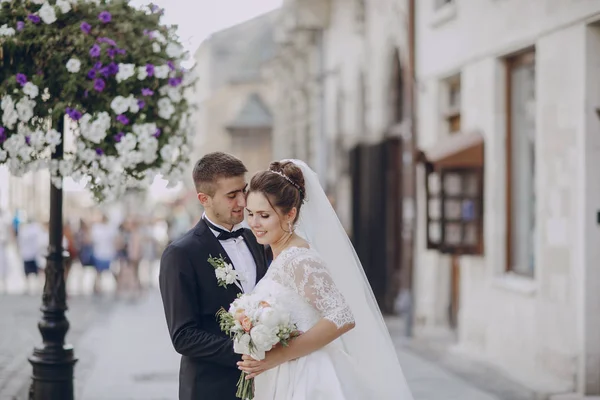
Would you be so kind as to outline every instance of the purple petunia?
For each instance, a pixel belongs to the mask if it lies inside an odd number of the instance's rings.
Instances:
[[[26,24],[22,21],[17,21],[16,27],[17,31],[22,31],[24,29],[25,25]]]
[[[143,88],[142,91],[142,95],[145,96],[152,96],[154,94],[153,90],[152,90],[148,88]]]
[[[108,65],[109,74],[112,75],[116,75],[119,71],[119,65],[113,62]]]
[[[100,70],[101,69],[103,65],[102,62],[98,61],[99,62],[96,62],[93,68],[96,70]]]
[[[143,34],[145,35],[143,36],[148,36],[148,37],[151,41],[154,37],[154,35],[153,31],[147,30],[149,29],[144,29]]]
[[[105,81],[101,79],[97,78],[99,79],[95,79],[94,84],[94,88],[95,90],[100,92],[103,91],[106,85]]]
[[[77,121],[82,118],[82,113],[79,111],[73,108],[67,107],[65,111],[65,112],[69,117],[75,121]]]
[[[116,134],[114,138],[115,142],[120,142],[123,137],[125,136],[124,132],[120,132]]]
[[[139,109],[143,109],[144,108],[146,103],[144,103],[146,102],[145,101],[141,100],[141,99],[137,101],[137,104]]]
[[[0,143],[4,142],[6,139],[5,129],[4,127],[0,127]]]
[[[106,23],[110,22],[112,18],[110,12],[106,11],[104,11],[99,14],[98,18],[101,22]]]
[[[87,75],[88,80],[89,79],[94,79],[96,77],[97,71],[94,69],[90,69]]]
[[[117,54],[121,55],[125,55],[126,54],[126,50],[125,49],[121,49],[117,48],[116,50]]]
[[[157,128],[154,134],[152,135],[156,138],[158,138],[161,134],[162,132],[160,128]]]
[[[107,50],[107,54],[110,59],[114,59],[114,58],[116,54],[116,50],[113,48],[108,48]]]
[[[16,81],[23,87],[27,82],[27,77],[25,74],[19,73],[16,76]]]
[[[182,82],[182,77],[179,77],[175,78],[169,78],[168,82],[170,86],[175,87],[179,86]]]
[[[104,154],[104,151],[100,148],[96,148],[96,154],[100,156]]]
[[[110,75],[110,71],[108,66],[104,66],[99,72],[105,77],[109,77]]]
[[[39,16],[33,14],[29,14],[27,18],[32,22],[35,24],[41,23],[40,22],[41,20]]]
[[[101,37],[97,39],[98,44],[99,43],[105,43],[110,45],[111,46],[115,47],[117,46],[115,41],[107,37]]]
[[[88,23],[84,21],[84,22],[81,23],[80,27],[81,31],[85,33],[85,34],[89,34],[91,32],[92,26]]]
[[[123,114],[121,114],[116,117],[116,119],[117,121],[124,125],[128,125],[129,123],[129,119]]]
[[[31,144],[30,139],[31,141],[30,136],[25,136],[25,140],[27,145],[30,145]]]
[[[146,67],[146,71],[148,76],[151,77],[154,75],[154,65],[150,64],[147,64]]]
[[[101,53],[101,49],[99,45],[95,44],[90,48],[89,53],[89,55],[93,58],[95,58],[99,57]]]

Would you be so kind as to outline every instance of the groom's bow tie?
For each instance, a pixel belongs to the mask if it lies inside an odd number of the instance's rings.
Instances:
[[[206,222],[211,229],[220,233],[218,234],[217,239],[220,240],[226,240],[234,238],[237,238],[243,235],[244,229],[242,228],[238,229],[234,231],[227,231],[216,226],[211,223],[207,220],[205,219]]]

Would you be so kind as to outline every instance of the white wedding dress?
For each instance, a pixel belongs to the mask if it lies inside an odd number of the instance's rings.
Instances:
[[[317,174],[301,160],[290,160],[301,169],[304,176],[306,200],[300,211],[296,232],[310,244],[310,249],[294,247],[285,250],[274,260],[265,276],[254,289],[255,293],[274,298],[291,313],[291,317],[301,331],[306,332],[322,318],[327,318],[339,327],[351,322],[355,323],[355,328],[323,348],[296,360],[285,363],[260,375],[255,378],[256,400],[413,400],[412,395],[405,379],[386,325],[360,261],[346,233],[320,184]]]
[[[326,318],[339,327],[354,322],[354,317],[346,301],[335,285],[323,261],[313,249],[292,247],[285,250],[274,260],[265,276],[252,292],[272,299],[290,313],[292,321],[296,323],[300,331],[305,332],[312,328],[321,318]],[[363,400],[371,398],[366,382],[361,382],[361,376],[354,361],[344,349],[342,342],[338,339],[325,347],[304,357],[283,364],[262,374],[255,378],[255,400]]]

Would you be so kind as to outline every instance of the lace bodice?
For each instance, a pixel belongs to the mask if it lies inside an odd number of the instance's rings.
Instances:
[[[333,281],[324,262],[314,250],[296,247],[292,247],[285,250],[273,261],[267,273],[254,290],[255,293],[263,293],[274,298],[290,312],[292,319],[301,331],[306,331],[316,324],[321,318],[326,318],[335,324],[338,328],[355,321],[349,306]]]

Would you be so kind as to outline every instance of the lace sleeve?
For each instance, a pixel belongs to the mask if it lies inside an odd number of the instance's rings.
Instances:
[[[293,262],[292,268],[295,286],[295,290],[325,318],[331,321],[339,328],[345,325],[355,322],[352,312],[345,299],[336,286],[323,261],[313,257],[301,257]]]

